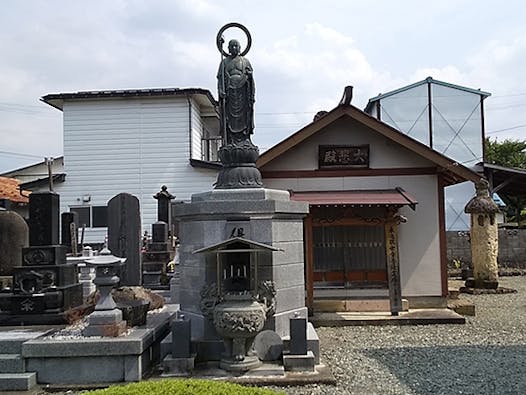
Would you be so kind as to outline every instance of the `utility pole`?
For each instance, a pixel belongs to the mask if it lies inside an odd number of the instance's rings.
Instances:
[[[50,192],[52,192],[54,191],[53,182],[53,173],[52,171],[53,157],[46,157],[45,160],[45,164],[46,164],[48,169],[49,187]]]

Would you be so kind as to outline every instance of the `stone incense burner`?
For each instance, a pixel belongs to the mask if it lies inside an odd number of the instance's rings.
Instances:
[[[220,368],[231,371],[247,371],[258,366],[262,363],[255,354],[253,347],[254,338],[263,328],[267,319],[275,312],[275,289],[272,281],[258,281],[257,253],[278,250],[271,246],[236,237],[220,244],[200,250],[195,252],[216,252],[217,264],[217,282],[205,285],[201,291],[201,309],[204,315],[212,321],[217,332],[223,339],[225,346],[225,352],[220,362]]]

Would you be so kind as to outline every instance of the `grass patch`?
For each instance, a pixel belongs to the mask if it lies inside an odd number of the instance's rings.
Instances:
[[[284,392],[277,392],[269,389],[263,388],[244,386],[237,384],[219,381],[196,379],[162,379],[164,380],[146,381],[123,385],[113,386],[103,389],[86,392],[86,394],[93,395],[142,395],[146,394],[151,395],[229,395],[233,394],[238,395],[269,395],[284,394]]]

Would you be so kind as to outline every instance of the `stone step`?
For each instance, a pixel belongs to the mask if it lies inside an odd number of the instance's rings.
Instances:
[[[0,390],[2,393],[6,391],[28,391],[32,389],[36,384],[36,377],[37,377],[35,372],[28,372],[26,373],[0,373]]]
[[[390,303],[389,299],[377,299],[369,298],[367,299],[355,299],[341,300],[335,299],[319,300],[315,300],[313,308],[315,312],[386,312],[390,311]],[[402,311],[407,311],[409,308],[409,303],[407,299],[402,299]]]
[[[12,328],[5,327],[0,330],[0,354],[21,354],[22,350],[22,344],[27,341],[35,338],[41,336],[49,331],[49,328],[41,328],[37,327],[29,329],[24,329]]]
[[[0,354],[0,373],[21,373],[25,372],[25,361],[20,354]]]

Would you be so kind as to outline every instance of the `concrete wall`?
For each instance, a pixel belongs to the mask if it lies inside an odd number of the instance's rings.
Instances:
[[[526,270],[526,229],[499,229],[499,248],[498,261],[499,267],[521,268]],[[471,263],[471,248],[469,238],[469,232],[463,232],[449,231],[447,234],[447,254],[449,266],[454,268],[453,260],[459,260],[463,263]]]

